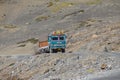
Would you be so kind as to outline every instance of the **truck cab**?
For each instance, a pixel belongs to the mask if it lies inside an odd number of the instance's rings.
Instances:
[[[67,38],[66,34],[61,33],[59,34],[53,33],[55,34],[50,34],[48,37],[49,50],[51,53],[55,53],[61,51],[63,54],[65,52],[66,44],[66,38]]]

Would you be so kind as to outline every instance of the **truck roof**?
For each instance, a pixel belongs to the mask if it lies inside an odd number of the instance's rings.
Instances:
[[[59,31],[55,31],[51,33],[50,32],[49,36],[62,36],[67,35],[63,32],[61,31],[57,32]]]
[[[56,35],[52,34],[49,34],[49,36],[65,36],[67,34],[54,34]]]

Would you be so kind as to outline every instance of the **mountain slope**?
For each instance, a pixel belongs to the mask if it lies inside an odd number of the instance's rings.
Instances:
[[[70,0],[64,0],[66,1],[58,0],[27,0],[23,1],[15,0],[8,0],[4,1],[2,0],[0,3],[1,4],[0,7],[2,11],[0,12],[1,18],[0,24],[1,22],[0,31],[0,39],[1,49],[5,49],[6,47],[11,48],[12,48],[11,45],[19,46],[17,43],[29,40],[34,38],[36,39],[43,40],[47,39],[47,37],[48,33],[55,30],[62,29],[66,31],[67,34],[68,32],[68,37],[75,34],[79,34],[79,29],[78,29],[80,26],[80,33],[83,35],[80,36],[81,40],[82,38],[84,39],[76,42],[81,42],[82,44],[86,44],[85,48],[88,49],[87,46],[96,46],[95,44],[90,42],[92,44],[88,44],[84,41],[88,38],[84,36],[88,36],[92,41],[91,35],[96,35],[97,32],[103,33],[108,30],[107,28],[113,28],[109,26],[113,26],[116,30],[117,31],[112,34],[116,34],[112,37],[118,37],[114,42],[117,42],[119,44],[119,35],[120,28],[119,24],[120,16],[119,17],[120,12],[119,8],[120,8],[119,4],[120,4],[119,0],[111,1],[113,0],[74,0],[76,1]],[[83,29],[87,30],[91,29],[91,31],[89,31],[84,34],[81,33],[82,32],[85,30]],[[112,44],[118,47],[116,51],[120,51],[119,46],[120,45]],[[108,37],[112,35],[106,32],[105,33]],[[107,46],[105,44],[97,48],[103,48],[101,47]],[[103,38],[99,38],[98,40],[104,41]],[[75,37],[72,38],[76,40],[77,38]],[[105,35],[103,34],[100,36],[102,37]],[[104,29],[105,26],[107,26],[105,29],[104,31]],[[80,48],[80,46],[77,47]],[[99,49],[95,50],[96,51]],[[96,30],[96,34],[95,32]]]

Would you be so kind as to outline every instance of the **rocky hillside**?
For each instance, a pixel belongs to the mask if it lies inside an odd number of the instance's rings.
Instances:
[[[31,54],[35,51],[31,48],[33,48],[34,44],[36,44],[38,40],[46,40],[49,33],[49,32],[60,29],[63,29],[68,35],[69,40],[68,41],[68,51],[74,51],[74,45],[77,47],[75,50],[86,49],[87,49],[95,51],[104,51],[104,47],[110,51],[115,51],[119,52],[120,50],[120,38],[117,36],[120,36],[120,23],[119,25],[120,18],[119,14],[120,12],[119,8],[120,8],[119,4],[119,0],[111,1],[113,0],[64,0],[66,1],[58,0],[27,0],[23,1],[15,0],[1,0],[0,3],[0,10],[1,8],[0,17],[0,44],[1,54],[8,54],[8,52],[15,53],[15,54],[26,53],[31,53]],[[11,48],[15,49],[11,51]],[[25,52],[20,52],[20,51],[24,51]]]
[[[45,54],[30,56],[32,55],[24,56],[16,56],[0,57],[0,79],[3,80],[80,80],[84,79],[88,75],[92,74],[96,74],[100,72],[108,72],[104,75],[107,76],[109,72],[109,71],[114,70],[119,71],[120,65],[120,61],[119,56],[120,58],[120,53],[105,53],[107,52],[99,53],[94,53],[90,51],[81,51],[79,52],[73,53],[69,53],[61,54],[63,53],[55,54]],[[88,79],[86,80],[89,80],[89,76]],[[94,75],[93,76],[94,78]]]

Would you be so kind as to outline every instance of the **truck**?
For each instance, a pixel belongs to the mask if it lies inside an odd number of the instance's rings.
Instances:
[[[39,52],[42,53],[55,53],[60,52],[65,53],[66,49],[67,40],[66,42],[67,37],[65,33],[62,32],[64,31],[55,31],[53,32],[48,35],[48,39],[45,41],[43,41],[39,42]]]

